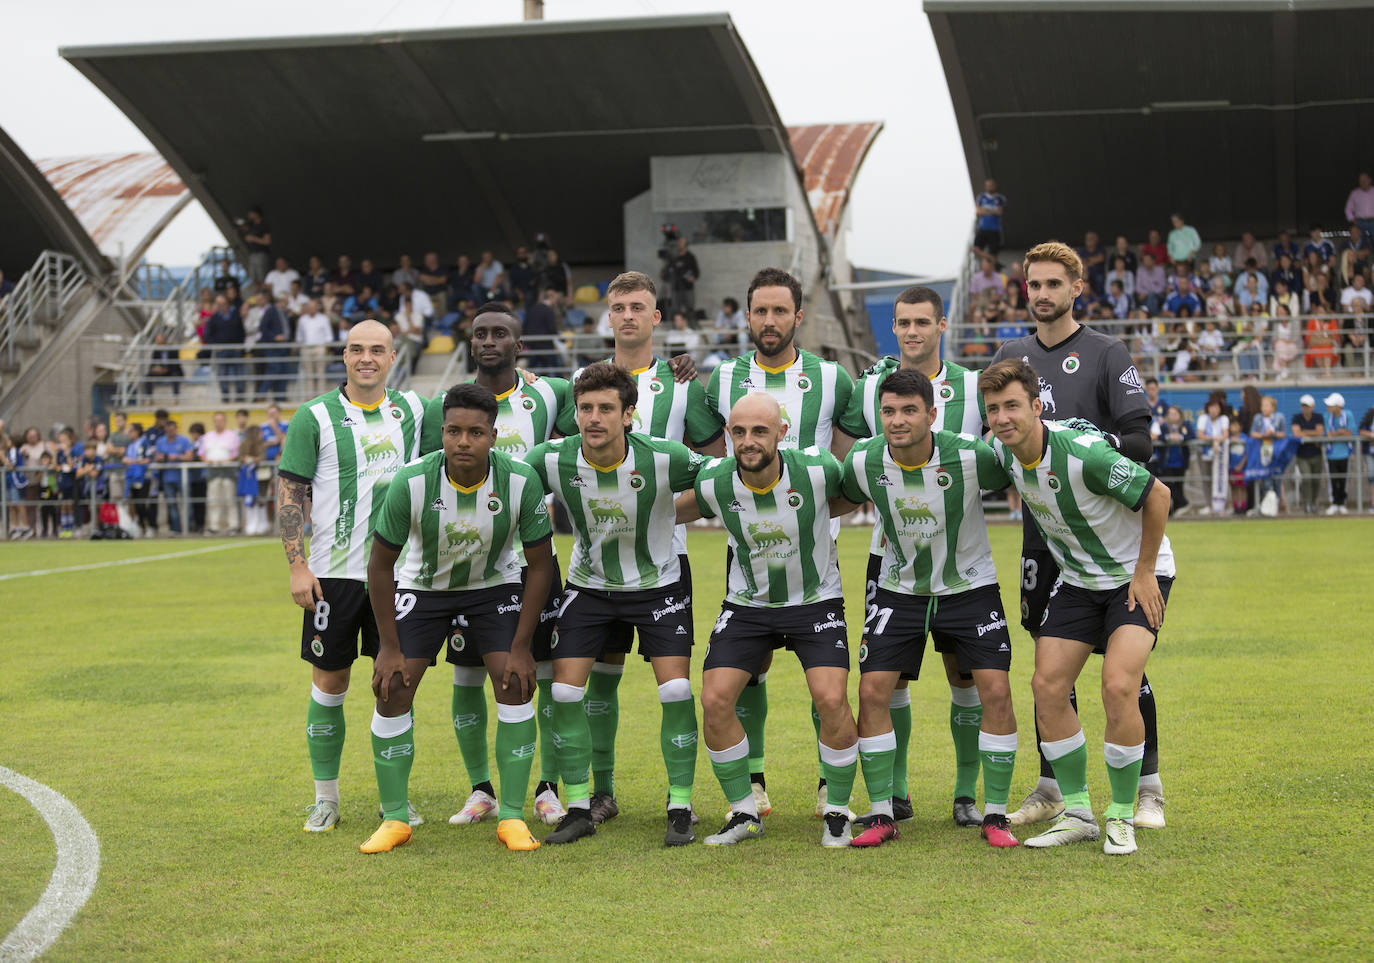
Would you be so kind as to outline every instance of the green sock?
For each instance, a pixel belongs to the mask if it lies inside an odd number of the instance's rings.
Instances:
[[[537,679],[538,695],[536,718],[538,729],[538,740],[540,760],[540,781],[557,784],[559,777],[558,764],[552,741],[553,701],[550,692],[552,678]]]
[[[908,774],[908,750],[912,726],[912,713],[910,703],[909,689],[896,689],[893,696],[893,703],[900,701],[900,704],[890,704],[890,712],[896,746],[893,757],[892,796],[901,799],[909,799]]]
[[[978,742],[983,712],[976,688],[962,689],[951,688],[950,727],[955,752],[956,774],[954,798],[976,798],[980,758]]]
[[[1107,818],[1133,818],[1144,751],[1143,743],[1132,747],[1122,746],[1105,742],[1104,749],[1112,799],[1106,811]]]
[[[589,770],[591,758],[590,733],[581,697],[574,701],[561,701],[557,698],[561,688],[566,696],[579,692],[581,688],[555,683],[551,690],[555,700],[552,724],[552,737],[569,804],[589,798]]]
[[[659,686],[662,714],[660,734],[660,743],[669,782],[669,803],[673,806],[686,806],[690,804],[697,756],[697,718],[689,681],[684,678],[671,680]]]
[[[818,751],[820,758],[821,775],[826,780],[827,802],[829,806],[846,807],[849,801],[855,776],[857,771],[858,748],[856,744],[846,749],[836,749],[826,746],[818,741]]]
[[[523,811],[534,757],[537,729],[533,704],[527,703],[518,706],[499,705],[495,744],[496,761],[499,778],[499,819],[523,819]]]
[[[336,705],[322,705],[312,695],[307,711],[307,744],[314,780],[337,780],[346,729],[342,700]],[[332,698],[326,694],[320,693],[327,698]]]
[[[615,743],[618,725],[618,689],[622,676],[621,672],[605,673],[593,670],[589,677],[583,704],[590,732],[591,762],[594,793],[614,796]]]
[[[414,755],[413,723],[410,713],[394,718],[382,717],[374,712],[372,727],[372,742],[374,754],[374,764],[384,820],[408,821],[408,780]]]
[[[721,751],[708,750],[713,769],[727,802],[732,804],[748,799],[752,806],[752,792],[748,759],[747,736],[742,744]]]
[[[985,812],[1005,814],[1014,768],[1017,746],[1017,737],[1015,733],[1003,735],[980,732],[978,743],[984,780]]]
[[[1087,752],[1083,733],[1081,729],[1074,736],[1055,742],[1042,742],[1042,748],[1050,762],[1064,801],[1065,809],[1083,808],[1092,811],[1086,779]]]
[[[765,757],[765,725],[768,713],[766,672],[755,685],[746,685],[738,698],[736,706],[736,714],[744,728],[749,747],[749,755],[748,766],[750,773],[764,773]]]
[[[483,686],[467,686],[454,684],[451,705],[454,730],[471,785],[475,786],[490,779],[487,739],[487,704]]]
[[[894,732],[871,737],[861,737],[859,741],[859,760],[870,802],[876,807],[885,806],[890,811],[893,794],[893,765],[897,750]]]

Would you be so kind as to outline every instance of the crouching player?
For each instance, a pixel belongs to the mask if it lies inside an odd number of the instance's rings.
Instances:
[[[1068,695],[1094,647],[1105,646],[1101,685],[1105,719],[1104,753],[1113,799],[1107,810],[1105,853],[1122,855],[1137,850],[1132,822],[1144,749],[1144,725],[1137,701],[1141,678],[1162,622],[1175,568],[1170,544],[1164,532],[1170,501],[1169,491],[1142,467],[1117,452],[1098,434],[1043,420],[1038,375],[1024,360],[998,361],[982,373],[979,382],[998,459],[1015,484],[1060,569],[1040,630],[1032,685],[1044,756],[1049,760],[1064,797],[1065,811],[1047,832],[1026,841],[1027,847],[1040,848],[1099,839],[1100,831],[1090,805],[1086,779],[1087,754],[1084,734]]]
[[[554,576],[550,525],[541,484],[531,467],[493,450],[497,401],[488,388],[463,383],[448,390],[443,403],[442,448],[404,466],[391,481],[377,526],[368,567],[368,588],[381,640],[372,680],[377,699],[372,725],[375,767],[384,815],[380,828],[360,847],[364,853],[386,852],[409,841],[412,832],[406,820],[407,787],[414,751],[411,707],[418,684],[440,650],[455,618],[459,618],[465,645],[477,647],[491,676],[498,705],[496,747],[500,804],[497,836],[511,850],[532,850],[539,847],[522,818],[538,731],[531,699],[535,688],[531,641]],[[527,568],[522,589],[519,543],[523,543]],[[403,548],[407,553],[398,575],[393,570]]]
[[[978,742],[985,787],[984,839],[997,848],[1018,845],[1008,828],[1006,809],[1018,741],[1008,677],[1011,660],[1010,639],[982,509],[980,489],[999,490],[1010,484],[991,447],[970,435],[931,430],[937,416],[932,381],[917,370],[898,370],[889,375],[878,390],[882,436],[858,441],[845,460],[841,496],[831,502],[835,515],[847,513],[872,500],[885,537],[877,585],[868,606],[860,653],[859,755],[872,806],[864,831],[853,840],[854,846],[876,846],[898,835],[892,800],[893,763],[897,748],[889,704],[898,680],[918,678],[928,633],[943,657],[949,677],[972,677],[983,708]]]

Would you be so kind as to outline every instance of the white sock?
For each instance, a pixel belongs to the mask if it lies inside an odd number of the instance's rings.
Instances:
[[[1152,788],[1162,795],[1162,784],[1158,772],[1148,775],[1141,775],[1139,779],[1139,788]]]
[[[316,796],[316,801],[330,801],[339,805],[338,778],[330,780],[315,780]]]

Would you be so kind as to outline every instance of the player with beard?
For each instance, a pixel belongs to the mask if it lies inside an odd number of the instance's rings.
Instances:
[[[794,341],[803,321],[801,284],[789,274],[775,268],[764,268],[755,275],[747,291],[747,323],[755,351],[724,362],[713,371],[707,390],[707,402],[722,425],[739,399],[753,392],[765,392],[778,402],[786,431],[779,445],[785,449],[819,447],[843,458],[851,443],[833,429],[848,405],[853,389],[852,377],[839,365],[797,347]],[[766,681],[772,653],[766,656],[757,677],[743,690],[737,710],[748,737],[751,750],[749,766],[756,806],[762,815],[771,811],[764,771],[764,733],[768,707]],[[825,813],[824,776],[818,790],[817,815]],[[838,534],[838,521],[832,523],[832,538]],[[813,711],[813,723],[819,728],[819,718]]]
[[[536,446],[560,434],[576,433],[569,381],[554,377],[527,379],[517,370],[516,361],[523,348],[521,322],[503,302],[489,302],[479,308],[471,326],[469,349],[477,368],[473,382],[491,390],[498,403],[493,450],[521,459]],[[461,809],[449,819],[455,825],[474,824],[497,810],[499,803],[490,779],[488,752],[488,708],[484,686],[488,674],[479,651],[465,644],[467,636],[456,623],[445,648],[447,661],[453,665],[452,720],[472,790]],[[557,794],[558,770],[550,738],[553,713],[551,643],[561,592],[561,577],[555,552],[555,576],[531,647],[536,666],[540,768],[534,807],[538,819],[553,826],[566,814]],[[420,445],[422,455],[442,448],[443,393],[427,403]]]
[[[1046,420],[1084,419],[1102,433],[1110,446],[1140,465],[1148,461],[1153,447],[1149,432],[1150,412],[1143,385],[1125,344],[1115,337],[1081,325],[1072,316],[1072,305],[1083,289],[1081,260],[1069,246],[1051,240],[1028,250],[1024,262],[1031,311],[1037,333],[1002,344],[992,361],[1022,358],[1039,374],[1039,397]],[[1039,635],[1047,603],[1061,572],[1028,511],[1023,526],[1021,622],[1034,639]],[[1164,801],[1158,766],[1158,740],[1154,692],[1148,678],[1142,678],[1138,702],[1145,726],[1145,751],[1134,818],[1136,827],[1164,828]],[[1027,825],[1054,819],[1064,810],[1063,798],[1051,767],[1042,752],[1040,781],[1009,818],[1012,825]],[[1076,706],[1076,694],[1071,692],[1071,703]]]

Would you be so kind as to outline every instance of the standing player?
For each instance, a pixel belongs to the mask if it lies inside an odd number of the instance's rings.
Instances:
[[[679,499],[678,520],[689,521],[701,516],[721,518],[726,528],[730,549],[726,597],[714,628],[703,669],[702,699],[708,755],[732,812],[720,832],[705,839],[708,845],[729,845],[764,834],[750,770],[751,743],[736,711],[737,700],[751,678],[758,675],[775,647],[783,645],[798,653],[819,721],[818,748],[822,773],[827,781],[822,846],[847,847],[852,841],[848,805],[858,758],[858,734],[846,690],[849,662],[841,583],[830,522],[829,499],[840,494],[841,465],[830,452],[817,449],[783,449],[782,442],[790,430],[775,399],[758,392],[741,399],[732,409],[728,428],[735,456],[710,463],[697,478],[694,497]]]
[[[1026,252],[1024,265],[1036,334],[1004,343],[992,360],[1023,359],[1039,374],[1039,397],[1047,419],[1083,418],[1101,431],[1110,446],[1142,466],[1151,457],[1150,412],[1143,385],[1125,344],[1115,337],[1088,328],[1073,320],[1072,305],[1083,289],[1081,260],[1069,246],[1051,240]],[[1023,522],[1021,624],[1034,638],[1039,635],[1046,604],[1059,574],[1057,561],[1027,512]],[[1158,741],[1154,692],[1147,678],[1142,678],[1139,695],[1140,711],[1145,721],[1145,752],[1135,817],[1137,827],[1164,828],[1163,793],[1158,770]],[[1042,755],[1040,780],[1009,819],[1014,826],[1050,820],[1063,811],[1064,801],[1050,764]]]
[[[705,387],[694,377],[680,384],[671,363],[654,356],[652,337],[661,320],[653,280],[639,272],[625,272],[613,279],[607,290],[608,311],[614,339],[613,363],[635,378],[638,399],[632,415],[632,430],[652,437],[686,443],[699,452],[712,457],[725,454],[724,432],[705,404]],[[632,633],[620,632],[597,658],[588,681],[584,705],[590,729],[592,752],[592,790],[590,810],[593,822],[598,825],[620,813],[614,790],[614,750],[619,716],[618,691],[626,656],[633,642]],[[687,556],[685,526],[675,528],[673,546],[681,567],[680,597],[690,599],[692,592],[691,574]]]
[[[374,664],[373,689],[377,696],[372,726],[375,769],[384,813],[381,825],[360,848],[365,853],[382,853],[410,841],[412,831],[405,817],[408,780],[414,756],[412,705],[417,688],[457,618],[464,646],[481,652],[499,702],[496,750],[501,799],[497,836],[511,851],[539,848],[522,817],[536,738],[534,664],[529,648],[554,577],[550,526],[542,487],[530,466],[494,449],[497,400],[487,387],[463,383],[449,390],[443,398],[442,448],[402,468],[389,489],[375,532],[368,568],[368,592],[380,633],[380,652]],[[399,574],[393,574],[403,548],[407,554]]]
[[[982,822],[982,835],[996,848],[1018,845],[1008,829],[1006,806],[1018,743],[1009,683],[1010,641],[982,508],[981,489],[1000,490],[1011,483],[992,450],[974,436],[932,429],[938,417],[935,389],[921,371],[897,370],[885,379],[880,392],[882,435],[856,443],[844,465],[843,498],[835,501],[837,515],[873,501],[885,536],[883,558],[869,602],[860,657],[859,749],[873,810],[854,846],[875,846],[897,836],[891,787],[897,743],[889,707],[899,678],[918,678],[928,633],[943,656],[948,676],[971,675],[982,708],[976,747],[982,758],[987,813]]]
[[[838,426],[843,445],[852,445],[854,439],[881,436],[881,391],[889,375],[896,370],[919,371],[935,385],[936,403],[933,429],[982,436],[982,410],[976,386],[977,373],[941,359],[941,343],[947,324],[941,297],[929,287],[915,286],[900,292],[894,307],[893,332],[899,343],[899,359],[884,358],[861,376]],[[956,773],[953,804],[953,820],[960,826],[980,826],[984,822],[975,799],[980,760],[979,744],[983,710],[978,690],[968,673],[960,673],[954,652],[941,652],[951,695],[949,722],[955,753]],[[893,810],[897,821],[910,820],[914,814],[908,788],[907,761],[912,719],[907,679],[899,678],[889,707],[897,746],[893,766]],[[874,526],[867,572],[866,601],[872,607],[884,552],[884,527],[881,522]]]
[[[1046,832],[1025,842],[1028,847],[1043,848],[1100,838],[1087,791],[1085,738],[1069,695],[1091,652],[1103,649],[1102,696],[1105,719],[1104,755],[1111,787],[1104,852],[1122,855],[1136,851],[1133,819],[1146,731],[1137,700],[1145,665],[1157,639],[1175,570],[1170,544],[1164,533],[1170,502],[1168,490],[1139,465],[1115,450],[1098,434],[1042,420],[1041,381],[1031,366],[1018,359],[995,363],[980,376],[980,389],[995,438],[994,449],[1045,539],[1060,569],[1037,640],[1033,686],[1042,754],[1049,759],[1063,796],[1063,814]]]
[[[852,378],[841,366],[798,348],[794,342],[803,320],[801,284],[788,273],[775,268],[763,268],[753,278],[747,292],[747,323],[755,351],[722,363],[712,372],[707,391],[707,403],[723,425],[736,403],[750,392],[764,392],[778,402],[786,432],[779,445],[785,449],[817,447],[830,450],[842,459],[849,447],[833,429],[848,405],[853,388]],[[752,755],[749,761],[751,782],[760,813],[771,812],[764,771],[765,724],[768,710],[766,679],[772,652],[766,654],[757,677],[741,693],[738,712],[749,738]],[[818,815],[825,811],[823,776],[818,793]],[[837,522],[832,527],[832,539],[838,532]]]
[[[552,738],[567,793],[569,811],[545,841],[566,844],[596,833],[590,810],[591,735],[582,702],[593,663],[611,637],[638,629],[640,654],[652,664],[662,708],[660,742],[669,781],[666,845],[684,845],[693,841],[691,798],[696,758],[696,713],[688,675],[693,636],[690,597],[680,594],[681,565],[672,547],[674,522],[673,493],[690,489],[704,460],[679,443],[630,433],[637,396],[635,382],[622,368],[600,361],[584,369],[572,386],[580,434],[538,445],[528,458],[544,485],[568,511],[577,536],[558,619],[552,690],[554,705]]]
[[[366,597],[366,552],[388,483],[400,467],[417,456],[424,400],[415,392],[388,390],[385,382],[396,357],[390,330],[375,320],[366,320],[350,328],[344,350],[347,383],[300,406],[291,418],[278,470],[278,524],[290,571],[290,589],[293,600],[304,609],[300,656],[312,665],[312,686],[306,725],[307,742],[316,788],[316,801],[308,810],[305,831],[330,832],[339,820],[338,774],[345,734],[344,702],[353,663],[361,653],[374,659],[378,650],[377,626]],[[313,529],[309,555],[304,552],[304,528],[307,516]],[[412,806],[407,820],[414,826],[422,821]]]
[[[477,369],[474,382],[493,391],[498,404],[493,450],[519,458],[561,431],[572,432],[571,388],[567,379],[548,377],[527,382],[516,369],[516,360],[523,348],[521,322],[503,302],[489,302],[478,309],[471,326],[469,349]],[[465,646],[455,648],[455,640],[465,640],[468,634],[459,632],[451,637],[445,657],[453,666],[452,720],[472,791],[460,811],[449,818],[452,824],[474,824],[499,808],[495,790],[490,782],[487,735],[488,709],[483,687],[488,674],[480,652]],[[555,575],[532,645],[537,680],[540,775],[535,794],[535,813],[545,824],[554,825],[565,813],[557,794],[558,770],[550,738],[552,714],[550,645],[561,591],[561,576],[554,555]],[[427,404],[421,440],[421,452],[427,454],[442,448],[444,394]]]

